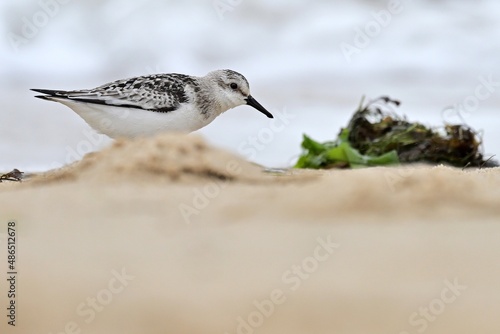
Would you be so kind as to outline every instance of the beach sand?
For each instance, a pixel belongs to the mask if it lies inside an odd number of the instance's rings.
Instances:
[[[206,333],[396,333],[499,333],[498,312],[500,301],[500,169],[462,170],[443,166],[431,167],[426,166],[319,171],[267,171],[232,154],[210,146],[196,136],[167,135],[132,141],[118,140],[112,146],[86,156],[79,162],[62,169],[35,176],[21,183],[0,183],[1,258],[0,269],[4,278],[7,271],[6,234],[8,221],[15,221],[17,248],[16,327],[7,325],[7,286],[1,284],[0,299],[2,310],[1,333]]]

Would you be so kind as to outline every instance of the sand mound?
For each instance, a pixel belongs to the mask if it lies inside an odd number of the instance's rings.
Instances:
[[[120,139],[101,151],[88,154],[80,161],[72,165],[41,175],[32,181],[45,183],[63,180],[105,181],[114,180],[123,181],[128,179],[158,181],[180,181],[187,182],[210,178],[225,181],[256,181],[267,177],[262,172],[262,167],[251,163],[225,151],[209,146],[205,141],[198,137],[184,134],[166,134],[151,138],[141,138],[133,140]]]
[[[262,168],[208,145],[195,136],[166,135],[157,138],[121,141],[72,165],[24,183],[0,183],[0,240],[3,259],[7,259],[7,222],[15,221],[19,253],[18,318],[16,326],[19,333],[205,333],[374,333],[499,333],[500,325],[496,315],[500,299],[498,261],[500,230],[500,169],[466,170],[441,166],[380,167],[355,170],[291,170],[279,177],[262,172]],[[9,333],[6,322],[0,322],[0,333]],[[7,261],[1,260],[0,271],[7,273]],[[34,186],[37,179],[47,183]]]

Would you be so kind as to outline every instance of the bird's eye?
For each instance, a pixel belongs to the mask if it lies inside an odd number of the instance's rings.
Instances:
[[[231,83],[230,85],[231,89],[235,90],[238,89],[238,85],[235,83]]]

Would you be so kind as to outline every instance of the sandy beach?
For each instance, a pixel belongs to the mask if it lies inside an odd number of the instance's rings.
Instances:
[[[197,136],[166,135],[151,139],[119,140],[109,147],[86,156],[81,161],[62,169],[35,176],[21,183],[0,183],[1,258],[0,271],[8,273],[6,247],[8,222],[15,222],[16,244],[16,327],[7,325],[7,288],[3,283],[0,297],[3,311],[1,333],[246,333],[494,333],[500,330],[497,312],[500,299],[498,258],[500,230],[500,170],[418,166],[412,167],[317,171],[304,170],[268,171],[239,157],[211,146]]]
[[[500,41],[499,0],[465,1],[318,0],[314,1],[219,0],[207,1],[126,1],[1,0],[0,90],[0,176],[16,168],[26,173],[23,182],[0,181],[0,334],[299,334],[451,334],[500,333],[500,168],[487,169],[421,165],[344,170],[307,170],[285,169],[298,161],[304,134],[320,143],[335,141],[360,106],[385,95],[392,100],[390,112],[433,129],[472,138],[454,126],[466,125],[479,135],[473,142],[484,159],[500,160],[500,82],[499,61]],[[271,120],[249,106],[238,106],[191,135],[172,134],[148,139],[114,141],[96,131],[67,106],[37,99],[34,90],[88,90],[116,80],[155,74],[177,73],[200,77],[219,69],[231,69],[246,76],[251,93],[275,117]],[[441,152],[434,143],[412,147],[425,152]],[[164,100],[170,94],[157,86]],[[469,158],[471,151],[459,149]]]

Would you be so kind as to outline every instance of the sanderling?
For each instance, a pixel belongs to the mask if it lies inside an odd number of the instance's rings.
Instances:
[[[180,74],[158,74],[115,81],[92,89],[67,91],[40,89],[31,89],[44,95],[35,96],[47,100],[59,102],[69,107],[88,123],[94,129],[112,138],[125,137],[151,136],[159,133],[171,131],[190,132],[197,130],[207,125],[222,113],[232,108],[246,104],[255,108],[270,118],[274,117],[250,95],[249,84],[244,76],[232,70],[218,70],[209,73],[203,77],[198,77]]]

